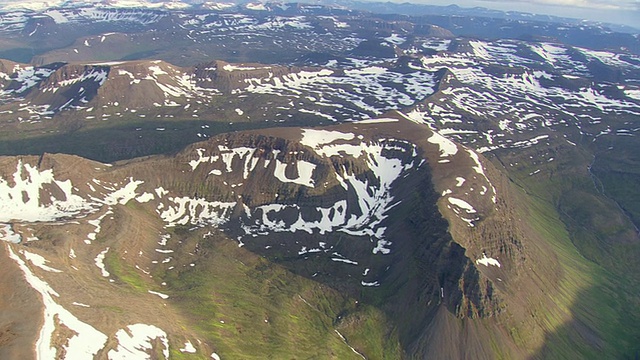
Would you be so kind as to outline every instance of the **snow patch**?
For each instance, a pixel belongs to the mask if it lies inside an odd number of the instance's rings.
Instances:
[[[476,260],[476,264],[481,264],[488,267],[489,265],[494,266],[501,267],[501,265],[497,260],[493,258],[487,257],[485,253],[483,253],[483,258],[479,259]]]
[[[196,353],[196,349],[192,344],[190,341],[186,341],[183,348],[180,349],[181,352],[186,353]]]
[[[23,163],[19,160],[16,167],[16,171],[13,175],[14,186],[10,186],[8,181],[0,177],[0,222],[22,221],[26,222],[53,221],[76,216],[81,213],[92,210],[94,205],[86,201],[80,196],[73,194],[73,186],[70,180],[62,181],[55,180],[52,170],[39,171],[36,167]],[[50,195],[54,189],[62,191],[64,195],[58,199]],[[48,193],[49,198],[40,197]]]
[[[17,233],[14,232],[11,225],[9,224],[0,224],[0,240],[5,241],[12,243],[20,243],[22,239],[21,235]]]
[[[352,133],[344,133],[337,131],[322,130],[310,129],[302,129],[302,139],[300,142],[301,144],[312,148],[316,148],[322,145],[329,144],[335,141],[340,140],[353,140],[356,136]]]
[[[37,254],[29,252],[25,250],[20,250],[20,252],[24,257],[36,266],[41,269],[49,272],[60,273],[63,271],[59,270],[50,267],[45,264],[49,261],[43,257]]]
[[[433,130],[433,135],[427,139],[428,142],[439,146],[441,157],[447,157],[452,156],[457,154],[458,148],[456,144]]]
[[[103,277],[108,277],[111,275],[110,274],[106,269],[104,264],[104,260],[106,255],[109,250],[109,246],[107,248],[98,254],[94,260],[95,264],[100,270]]]
[[[58,293],[53,289],[44,281],[33,274],[26,264],[19,256],[15,254],[11,246],[7,245],[8,253],[10,258],[16,262],[23,273],[27,282],[33,288],[41,295],[44,307],[43,322],[35,347],[36,351],[36,355],[38,359],[55,359],[57,351],[53,346],[52,341],[53,335],[56,329],[56,320],[63,324],[76,334],[68,339],[65,349],[67,358],[72,359],[83,359],[92,358],[103,348],[107,341],[107,336],[88,324],[81,321],[70,312],[56,302],[53,297],[59,297]]]
[[[448,200],[449,203],[460,208],[464,210],[468,213],[476,213],[477,211],[467,202],[461,199],[460,199],[453,197],[449,197]]]
[[[163,299],[168,299],[169,297],[168,295],[158,292],[150,290],[148,290],[148,293],[159,296],[160,297]]]
[[[150,201],[154,199],[154,195],[152,193],[148,193],[146,192],[141,195],[135,198],[139,203],[145,203]]]
[[[113,192],[107,195],[104,200],[104,203],[110,205],[120,204],[125,205],[129,201],[133,199],[137,196],[136,190],[139,185],[143,183],[143,181],[137,180],[130,178],[128,183],[124,186]]]
[[[153,340],[159,339],[162,345],[162,353],[165,359],[169,359],[169,344],[167,334],[161,329],[153,325],[141,324],[128,325],[127,330],[123,329],[119,330],[115,335],[118,342],[118,347],[109,351],[107,355],[109,360],[145,359],[149,358],[149,351],[153,349]]]
[[[287,165],[288,164],[282,163],[279,159],[275,159],[275,165],[274,176],[282,182],[287,183],[294,183],[302,185],[313,188],[314,186],[314,181],[312,178],[313,171],[315,170],[316,166],[315,164],[302,160],[295,161],[295,165],[298,173],[298,177],[294,179],[290,179],[286,177],[285,172]]]

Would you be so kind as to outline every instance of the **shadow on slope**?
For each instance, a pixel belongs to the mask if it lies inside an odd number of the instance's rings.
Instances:
[[[562,266],[562,276],[556,285],[556,292],[549,296],[557,305],[560,312],[544,309],[535,315],[538,323],[546,324],[546,332],[541,347],[534,352],[531,359],[564,359],[577,358],[594,359],[609,358],[632,359],[639,349],[640,335],[637,324],[640,319],[640,295],[636,271],[637,264],[635,260],[638,249],[637,238],[630,223],[609,199],[597,193],[586,169],[588,157],[581,149],[556,154],[560,165],[544,177],[537,177],[534,182],[530,176],[519,177],[518,182],[532,194],[530,204],[531,220],[553,248]]]
[[[637,309],[640,308],[640,298],[631,292],[620,292],[626,287],[608,282],[590,287],[579,292],[575,302],[570,309],[572,320],[564,324],[546,335],[543,346],[530,359],[567,359],[571,358],[594,359],[608,358],[613,359],[637,359],[640,352],[640,334],[637,325],[640,320]]]
[[[43,135],[26,134],[25,138],[16,138],[16,133],[10,134],[0,142],[0,155],[12,156],[17,155],[41,155],[45,153],[61,153],[77,155],[89,159],[106,163],[151,155],[176,153],[188,145],[203,140],[196,134],[201,133],[212,136],[222,133],[252,129],[270,127],[271,123],[224,123],[217,121],[173,121],[129,122],[114,126],[66,131]],[[207,128],[203,129],[204,124]]]

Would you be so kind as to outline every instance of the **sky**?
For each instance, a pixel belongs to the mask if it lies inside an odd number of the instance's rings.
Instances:
[[[390,0],[397,2],[405,2],[444,6],[454,4],[464,7],[483,7],[506,11],[516,11],[592,20],[628,25],[640,29],[640,0]],[[49,0],[45,1],[31,0],[0,0],[0,5],[13,4],[36,4],[53,6],[68,2],[73,2],[73,0]],[[222,2],[235,2],[258,1],[266,2],[271,0],[208,0]],[[139,0],[117,0],[120,2],[139,3]],[[205,0],[181,0],[185,2],[199,3]],[[172,0],[149,0],[150,2],[163,1],[169,2]],[[92,3],[100,0],[87,0]],[[287,2],[292,2],[297,0],[283,0]],[[369,0],[373,1],[388,1],[386,0]]]
[[[518,11],[531,13],[544,14],[566,17],[586,19],[627,25],[640,28],[640,0],[414,0],[409,2],[422,3],[432,5],[445,5],[456,4],[462,7],[475,7],[477,6],[507,11]]]

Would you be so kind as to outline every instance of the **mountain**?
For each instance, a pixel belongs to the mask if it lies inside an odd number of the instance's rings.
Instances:
[[[590,24],[570,22],[544,22],[534,18],[503,19],[484,15],[425,13],[421,10],[405,11],[402,5],[356,4],[324,6],[299,3],[264,3],[258,11],[249,4],[228,6],[223,3],[215,5],[207,3],[178,10],[158,8],[121,7],[80,3],[67,4],[63,6],[37,10],[6,10],[0,14],[0,31],[4,40],[0,43],[0,57],[19,62],[30,62],[44,64],[61,61],[98,62],[118,60],[159,59],[181,66],[188,66],[217,59],[233,62],[254,62],[288,64],[312,52],[332,54],[352,49],[363,40],[394,31],[402,35],[408,33],[425,36],[449,37],[458,36],[491,39],[513,39],[556,42],[599,50],[630,52],[638,55],[638,38],[632,34],[615,31],[602,24]],[[386,15],[390,8],[395,13]]]
[[[640,64],[636,36],[612,32],[602,26],[516,21],[452,15],[426,16],[370,13],[343,6],[261,3],[228,6],[209,3],[173,11],[160,5],[152,9],[85,3],[34,10],[7,10],[0,19],[0,47],[10,59],[0,61],[0,227],[3,299],[0,303],[0,358],[201,358],[468,359],[633,358],[638,352],[640,220],[638,141],[640,106]]]
[[[528,199],[480,155],[394,113],[391,117],[321,129],[297,128],[229,134],[191,145],[174,157],[152,157],[109,166],[71,156],[46,154],[41,157],[4,157],[2,190],[4,231],[18,244],[5,245],[4,267],[17,268],[11,280],[24,276],[44,300],[46,330],[39,336],[37,354],[44,356],[49,350],[49,335],[64,346],[55,354],[115,354],[129,347],[175,352],[187,342],[204,355],[214,351],[223,358],[252,357],[259,353],[279,357],[285,355],[289,341],[298,344],[297,356],[328,351],[339,357],[421,356],[493,357],[497,351],[507,357],[524,355],[504,331],[528,331],[527,344],[534,346],[546,327],[520,311],[525,303],[530,311],[544,305],[547,314],[563,314],[561,307],[550,301],[558,289],[534,278],[560,278],[561,264],[537,229],[522,221]],[[29,356],[29,347],[9,347],[2,350]],[[14,335],[22,324],[16,320],[7,332]],[[467,326],[480,326],[478,333],[465,331]],[[261,300],[245,295],[257,289]],[[459,340],[473,345],[460,350]],[[100,339],[88,346],[84,338]],[[266,339],[250,336],[264,332]],[[199,319],[204,310],[211,314]]]
[[[599,319],[584,319],[567,311],[584,291],[595,268],[580,261],[560,221],[547,213],[541,201],[525,193],[482,156],[397,113],[388,117],[325,128],[283,128],[221,135],[192,145],[174,156],[155,156],[108,165],[66,155],[3,157],[1,192],[5,241],[3,267],[12,269],[5,284],[16,284],[24,276],[34,290],[23,284],[5,289],[11,299],[42,298],[45,317],[36,352],[37,356],[116,356],[121,350],[208,354],[212,352],[223,358],[316,354],[322,357],[412,358],[425,356],[470,358],[521,357],[559,345],[543,337],[561,325],[571,329],[565,340],[577,344],[580,354],[603,351],[621,354],[605,340]],[[24,329],[43,320],[33,311],[31,316],[18,318],[21,301],[4,302],[3,313],[12,314],[3,334],[3,354],[29,358],[32,350],[16,341],[37,340]],[[597,309],[586,307],[589,313],[612,308],[605,296]],[[581,325],[565,325],[573,318]]]

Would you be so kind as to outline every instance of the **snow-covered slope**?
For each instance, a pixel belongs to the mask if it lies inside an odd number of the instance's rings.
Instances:
[[[56,64],[40,67],[17,65],[2,76],[7,84],[0,94],[0,100],[4,100],[4,108],[26,120],[33,121],[68,110],[65,114],[71,116],[83,115],[89,118],[124,117],[123,109],[133,109],[139,117],[154,112],[160,107],[179,108],[180,112],[196,117],[208,107],[217,105],[216,97],[223,95],[235,98],[270,95],[279,103],[269,110],[275,113],[274,121],[286,121],[296,113],[332,121],[367,118],[391,110],[412,105],[432,94],[437,81],[437,75],[426,71],[401,72],[394,68],[378,66],[364,66],[344,71],[291,68],[276,66],[230,64],[223,62],[199,65],[194,68],[180,68],[162,61],[136,61],[99,63],[84,66]],[[246,104],[239,108],[238,116],[243,115]]]
[[[504,41],[491,43],[473,40],[466,42],[459,52],[421,57],[416,65],[429,71],[447,69],[449,73],[442,82],[439,95],[431,101],[417,107],[410,115],[416,120],[430,123],[442,133],[466,144],[471,144],[482,152],[498,149],[527,147],[544,142],[550,136],[544,129],[563,129],[565,136],[569,133],[584,135],[592,138],[611,133],[634,135],[635,128],[603,121],[603,119],[620,115],[633,117],[640,115],[639,104],[633,96],[629,96],[637,86],[637,57],[606,52],[594,52],[551,43],[529,44],[516,41]],[[620,73],[629,75],[626,84],[591,81],[600,75],[592,63],[596,61],[607,66],[614,66]],[[480,122],[484,123],[482,134],[478,131]],[[574,129],[568,132],[567,127]]]

